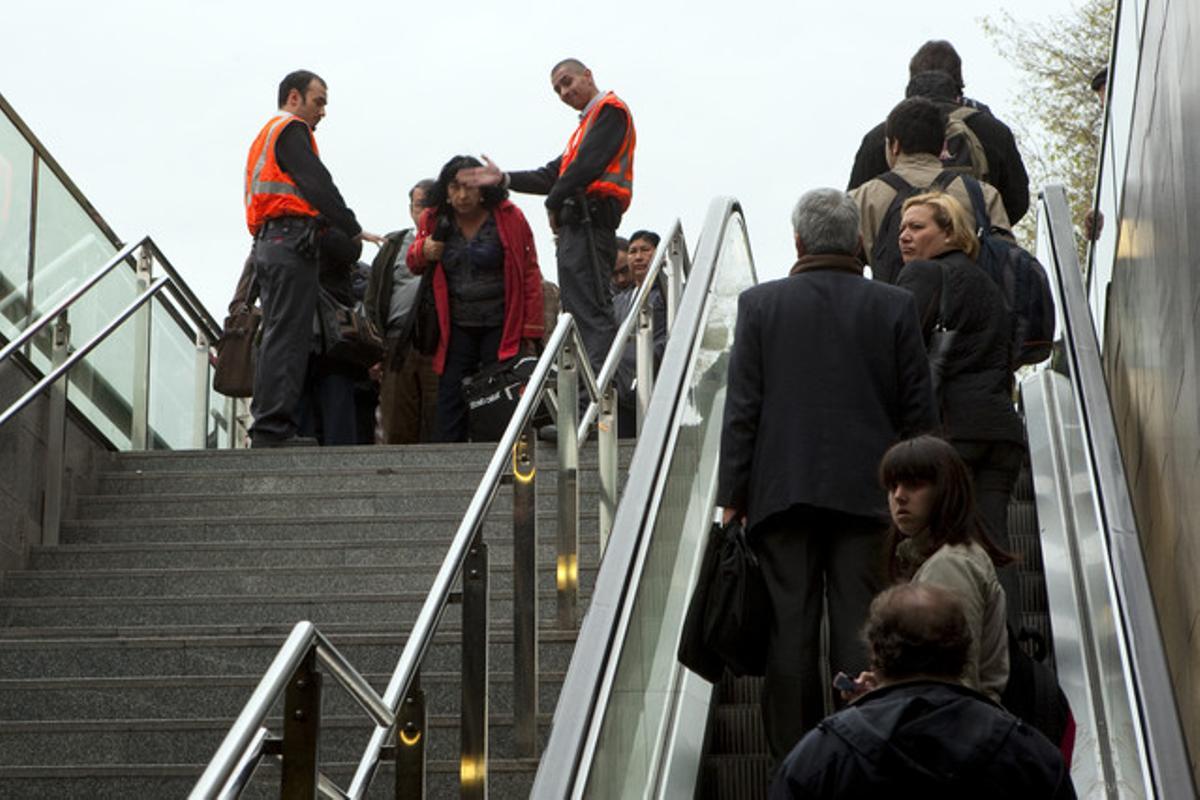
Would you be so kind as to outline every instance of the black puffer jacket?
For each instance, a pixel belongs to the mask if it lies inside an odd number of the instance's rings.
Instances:
[[[1077,797],[1060,752],[1045,737],[980,694],[961,685],[929,680],[897,683],[869,693],[849,707],[825,719],[794,748],[783,763],[771,787],[769,799],[911,797],[926,800],[1009,800],[1013,798],[1064,800]]]
[[[1023,430],[1013,403],[1013,379],[1009,366],[1010,316],[1006,309],[1001,291],[984,271],[962,251],[951,251],[929,261],[913,261],[902,268],[895,284],[912,292],[915,297],[924,338],[928,345],[939,316],[944,269],[945,289],[948,293],[946,327],[956,332],[943,374],[940,407],[943,433],[948,439],[1023,442]]]

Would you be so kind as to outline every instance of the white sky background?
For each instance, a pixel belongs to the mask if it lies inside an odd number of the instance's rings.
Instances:
[[[801,192],[819,186],[844,187],[861,136],[902,99],[910,54],[928,38],[948,38],[963,56],[966,94],[986,102],[1009,124],[1018,79],[981,31],[980,18],[1005,7],[1019,19],[1041,21],[1070,9],[1070,0],[1016,0],[784,2],[599,2],[317,3],[178,2],[171,0],[13,2],[3,13],[0,90],[115,231],[127,241],[149,233],[220,321],[249,247],[241,196],[246,154],[251,140],[275,109],[277,83],[290,69],[311,68],[329,83],[328,115],[316,131],[322,158],[365,229],[380,233],[407,225],[407,189],[457,153],[487,153],[504,169],[533,168],[560,154],[577,118],[550,90],[548,69],[564,56],[578,57],[590,66],[600,87],[615,90],[631,107],[638,133],[633,203],[619,230],[625,235],[640,227],[664,231],[679,217],[692,248],[712,197],[734,195],[744,206],[760,279],[783,276],[794,260],[788,215]],[[513,195],[534,228],[544,274],[555,279],[553,248],[540,196]]]

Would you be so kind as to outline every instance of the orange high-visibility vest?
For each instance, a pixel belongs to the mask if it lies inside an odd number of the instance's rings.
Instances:
[[[303,122],[298,116],[282,112],[270,120],[262,129],[251,146],[248,157],[245,178],[245,204],[247,225],[252,235],[256,234],[263,223],[270,219],[286,216],[317,216],[320,212],[303,198],[293,179],[280,168],[276,158],[275,147],[278,136],[289,123],[296,120]],[[318,152],[315,138],[309,128],[309,134],[314,153]]]
[[[603,107],[612,105],[620,109],[628,119],[627,131],[619,149],[602,174],[585,189],[586,193],[610,196],[617,199],[623,212],[628,208],[632,195],[633,173],[633,160],[636,138],[632,117],[626,105],[613,92],[606,92],[582,118],[578,127],[571,137],[563,154],[560,166],[560,175],[564,173],[577,156],[580,144]]]

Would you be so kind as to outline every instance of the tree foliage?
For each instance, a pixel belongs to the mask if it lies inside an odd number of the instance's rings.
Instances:
[[[985,32],[1021,76],[1020,88],[1013,100],[1019,116],[1009,122],[1020,140],[1033,191],[1050,182],[1060,182],[1065,186],[1076,223],[1081,226],[1092,202],[1101,131],[1102,106],[1090,87],[1090,80],[1109,60],[1115,0],[1081,0],[1069,13],[1053,16],[1043,22],[1019,20],[1006,11],[981,21]],[[1018,233],[1023,241],[1032,242],[1035,220],[1032,214],[1025,218]]]

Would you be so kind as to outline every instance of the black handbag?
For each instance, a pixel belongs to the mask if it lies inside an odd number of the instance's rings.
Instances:
[[[370,367],[382,359],[384,348],[383,340],[369,320],[362,304],[357,302],[354,306],[346,306],[324,288],[318,288],[317,319],[323,354],[328,358],[364,367]]]
[[[440,340],[440,328],[434,292],[433,281],[436,266],[430,266],[422,275],[408,322],[413,347],[422,355],[431,356],[436,353]]]
[[[736,676],[759,676],[765,674],[766,658],[773,615],[771,603],[758,559],[749,545],[744,527],[737,521],[727,525],[713,524],[695,588],[687,610],[677,656],[684,665],[711,682],[718,680],[726,667]]]
[[[489,365],[473,375],[462,380],[463,397],[468,409],[469,437],[471,441],[498,441],[503,434],[538,363],[538,358],[530,355],[518,356]],[[552,420],[547,412],[543,401],[533,415],[532,422],[533,427],[549,424]],[[551,370],[549,381],[553,383],[556,367]]]
[[[262,315],[261,309],[251,305],[241,305],[226,318],[222,334],[216,345],[217,354],[213,377],[214,390],[228,397],[246,398],[252,396],[254,378],[257,344],[256,338]]]

